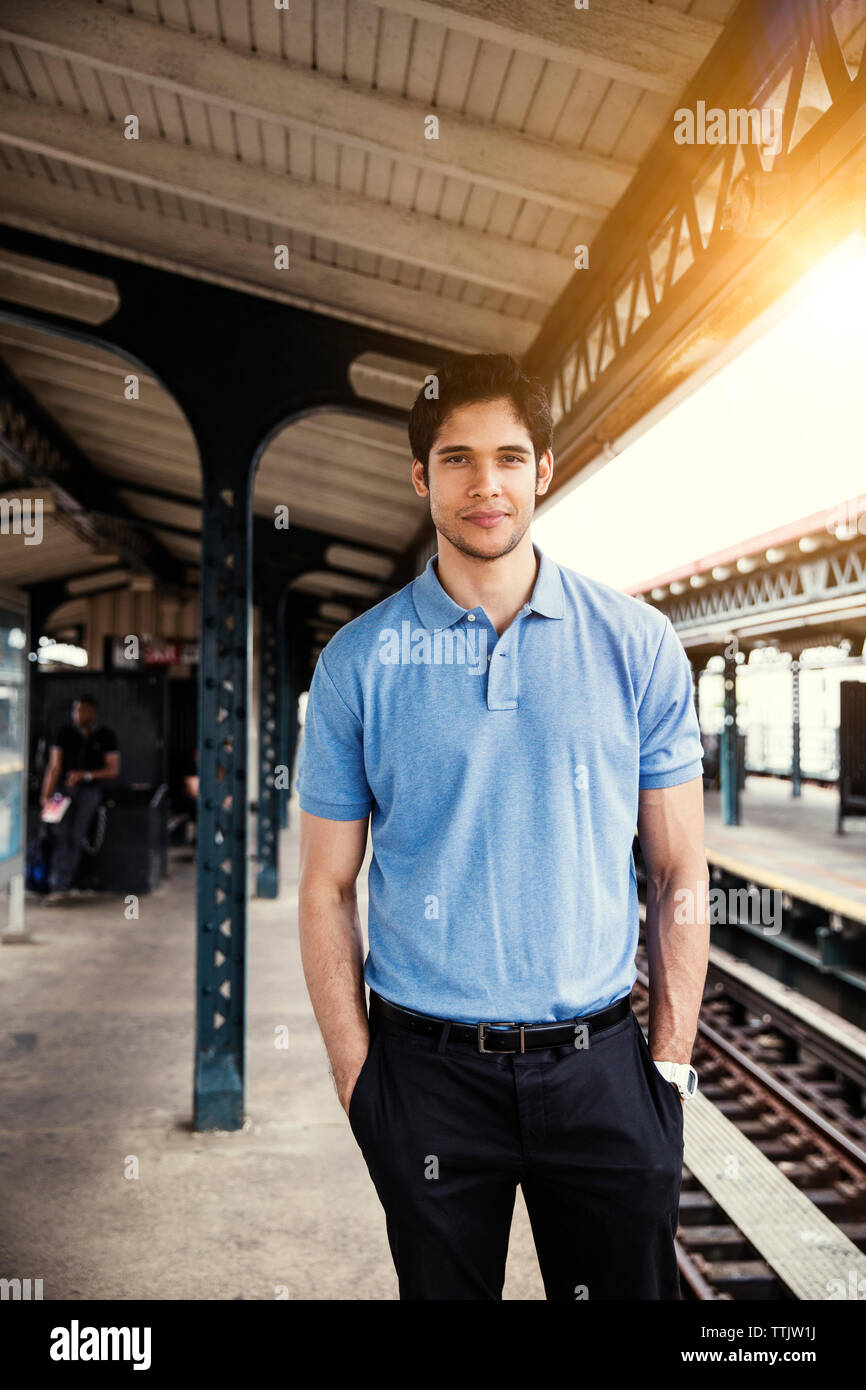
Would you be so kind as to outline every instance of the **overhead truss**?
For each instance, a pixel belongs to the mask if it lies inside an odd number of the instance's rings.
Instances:
[[[693,113],[695,139],[708,133],[707,112],[724,111],[726,143],[675,143],[675,120],[657,141],[638,174],[588,250],[589,268],[577,270],[529,355],[529,364],[549,385],[556,426],[560,485],[621,436],[796,281],[805,269],[863,221],[866,191],[866,65],[861,45],[855,53],[845,35],[851,7],[810,0],[749,0],[737,11],[676,109]],[[761,110],[778,113],[771,147],[757,143]],[[680,117],[679,132],[689,134],[687,121]]]
[[[692,629],[703,629],[712,624],[736,624],[759,614],[781,614],[790,609],[800,609],[805,604],[822,604],[857,595],[866,596],[866,538],[822,556],[813,556],[793,563],[734,577],[729,580],[688,591],[658,604],[684,638]]]

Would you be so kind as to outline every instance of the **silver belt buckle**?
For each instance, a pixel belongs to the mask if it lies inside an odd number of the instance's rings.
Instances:
[[[519,1050],[522,1055],[525,1051],[525,1024],[519,1024],[515,1021],[479,1022],[477,1026],[478,1051],[491,1056],[495,1052],[504,1053],[515,1053]],[[518,1027],[520,1036],[520,1044],[519,1048],[498,1049],[494,1050],[488,1049],[484,1046],[484,1029],[489,1028],[507,1028]]]

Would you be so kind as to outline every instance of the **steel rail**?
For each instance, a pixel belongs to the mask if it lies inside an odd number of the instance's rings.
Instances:
[[[698,1032],[710,1045],[722,1052],[763,1087],[774,1095],[823,1136],[842,1150],[866,1171],[866,1151],[828,1121],[786,1086],[721,1035],[714,1027],[698,1020]],[[637,970],[637,979],[644,989],[649,990],[649,980],[645,972]]]

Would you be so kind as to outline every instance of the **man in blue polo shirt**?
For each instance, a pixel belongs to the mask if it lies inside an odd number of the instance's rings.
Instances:
[[[674,1299],[680,1296],[674,1245],[682,1167],[682,1098],[697,1085],[691,1057],[708,956],[707,869],[703,844],[702,753],[688,662],[669,620],[657,610],[549,559],[533,545],[529,529],[536,497],[548,491],[553,469],[551,416],[543,388],[505,355],[481,355],[448,362],[436,376],[438,392],[421,391],[410,416],[413,486],[429,500],[439,550],[416,580],[339,631],[321,654],[310,688],[299,766],[301,825],[300,928],[305,976],[340,1098],[382,1203],[402,1299],[499,1299],[516,1187],[523,1189],[548,1299]],[[632,847],[636,827],[648,872],[646,927],[650,974],[649,1047],[630,1007],[639,921]],[[367,961],[355,895],[369,826],[372,840]]]

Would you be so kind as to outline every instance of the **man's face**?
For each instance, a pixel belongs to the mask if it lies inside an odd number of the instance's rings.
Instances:
[[[78,727],[88,729],[93,723],[95,716],[95,708],[87,702],[77,701],[73,705],[72,711],[73,723]]]
[[[533,445],[525,425],[519,419],[509,399],[475,402],[457,408],[444,420],[430,450],[426,486],[420,461],[413,461],[413,483],[419,495],[430,497],[431,515],[436,531],[464,554],[483,559],[496,559],[516,548],[529,527],[535,507],[535,497],[547,491],[552,473],[552,455],[548,450],[539,461],[538,483]]]

